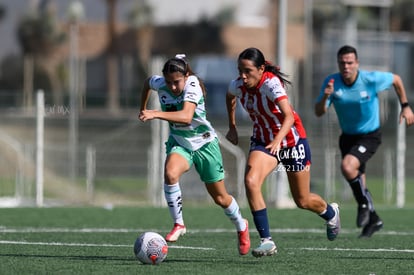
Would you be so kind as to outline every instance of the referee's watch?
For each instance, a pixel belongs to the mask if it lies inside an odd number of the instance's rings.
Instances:
[[[401,103],[401,109],[403,109],[410,106],[408,102],[403,102],[405,103]]]

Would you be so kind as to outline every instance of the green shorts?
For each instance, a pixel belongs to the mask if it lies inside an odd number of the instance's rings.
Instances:
[[[177,153],[184,157],[188,162],[190,167],[194,164],[195,168],[199,175],[201,180],[205,183],[214,183],[224,179],[224,175],[223,162],[218,140],[217,138],[195,151],[189,150],[181,146],[170,136],[166,144],[166,151],[167,155],[173,153]]]

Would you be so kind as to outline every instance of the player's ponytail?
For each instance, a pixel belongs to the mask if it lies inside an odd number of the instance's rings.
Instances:
[[[265,61],[265,71],[267,71],[271,72],[277,76],[283,84],[283,86],[287,87],[287,85],[291,85],[291,82],[287,79],[288,75],[280,71],[280,66],[274,65],[270,62],[269,61]]]

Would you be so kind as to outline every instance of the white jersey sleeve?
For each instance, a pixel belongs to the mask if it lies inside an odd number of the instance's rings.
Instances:
[[[233,95],[239,97],[241,95],[241,91],[239,87],[243,84],[242,83],[241,79],[235,79],[230,82],[228,88],[228,92]]]
[[[271,99],[273,103],[274,102],[284,98],[287,98],[287,94],[286,91],[283,86],[278,77],[274,77],[266,79],[261,88],[261,92],[262,90],[270,100]]]
[[[184,101],[192,102],[196,104],[198,104],[200,100],[201,100],[203,96],[203,92],[198,79],[196,76],[192,75],[188,77],[186,84],[184,88],[185,93],[184,97]]]

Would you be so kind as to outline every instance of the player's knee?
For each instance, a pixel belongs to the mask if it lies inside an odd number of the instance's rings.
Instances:
[[[261,185],[257,180],[256,178],[252,176],[246,175],[245,180],[245,186],[248,191],[254,191],[258,189],[260,190],[260,185]]]
[[[214,202],[219,206],[223,207],[221,208],[226,208],[231,203],[227,202],[230,200],[229,199],[231,200],[232,199],[228,197],[230,196],[228,195],[217,195],[213,197]]]
[[[307,209],[309,208],[309,204],[307,199],[303,198],[299,198],[294,200],[298,208],[303,209]]]
[[[341,170],[342,172],[345,176],[348,175],[354,174],[358,169],[349,163],[347,162],[342,162],[341,166]]]
[[[168,184],[169,183],[173,184],[179,181],[180,175],[180,174],[173,170],[166,170],[165,173],[165,180]]]

